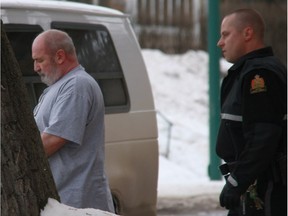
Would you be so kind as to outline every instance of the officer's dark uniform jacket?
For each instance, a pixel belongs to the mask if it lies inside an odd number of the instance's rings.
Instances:
[[[269,46],[252,52],[244,56],[238,61],[228,70],[228,74],[223,81],[221,91],[221,122],[218,135],[216,150],[218,156],[228,163],[232,163],[230,171],[237,181],[240,189],[244,193],[251,184],[257,179],[258,183],[259,196],[265,199],[271,199],[271,196],[267,195],[267,191],[273,191],[271,184],[271,182],[278,184],[277,176],[275,172],[274,166],[278,152],[287,152],[287,123],[286,119],[287,107],[287,71],[277,58],[273,56],[273,51]],[[282,193],[286,196],[286,188]],[[264,201],[269,202],[269,200]]]

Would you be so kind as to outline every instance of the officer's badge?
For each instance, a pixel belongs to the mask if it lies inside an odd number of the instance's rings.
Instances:
[[[251,82],[251,84],[250,93],[253,94],[267,91],[267,90],[264,79],[259,76],[261,75],[255,75],[254,79]]]

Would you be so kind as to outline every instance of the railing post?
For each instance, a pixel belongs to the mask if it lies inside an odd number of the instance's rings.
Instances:
[[[220,171],[219,173],[218,167],[220,164],[220,160],[217,156],[215,152],[215,148],[217,135],[219,126],[220,116],[220,108],[219,103],[220,99],[219,95],[220,83],[219,79],[220,75],[219,68],[219,63],[220,51],[216,45],[219,37],[219,0],[209,0],[208,13],[208,40],[209,62],[209,134],[210,150],[209,148],[210,158],[208,170],[208,174],[211,180],[220,180],[221,178]]]

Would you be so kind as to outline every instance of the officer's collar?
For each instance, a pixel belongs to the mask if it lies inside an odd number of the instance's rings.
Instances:
[[[273,53],[272,47],[267,47],[256,50],[252,51],[253,52],[248,53],[240,58],[229,70],[230,71],[234,71],[243,66],[244,62],[248,60],[248,59],[259,58],[270,56],[271,56],[275,55]]]

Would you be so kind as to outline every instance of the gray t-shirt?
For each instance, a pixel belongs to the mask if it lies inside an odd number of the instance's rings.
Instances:
[[[113,204],[110,191],[104,170],[104,105],[102,93],[97,83],[89,74],[84,71],[83,67],[79,66],[71,71],[55,83],[44,90],[34,111],[35,120],[41,133],[43,132],[61,137],[69,141],[58,151],[49,158],[49,162],[59,195],[62,203],[78,208],[95,208],[112,212],[114,211]]]

